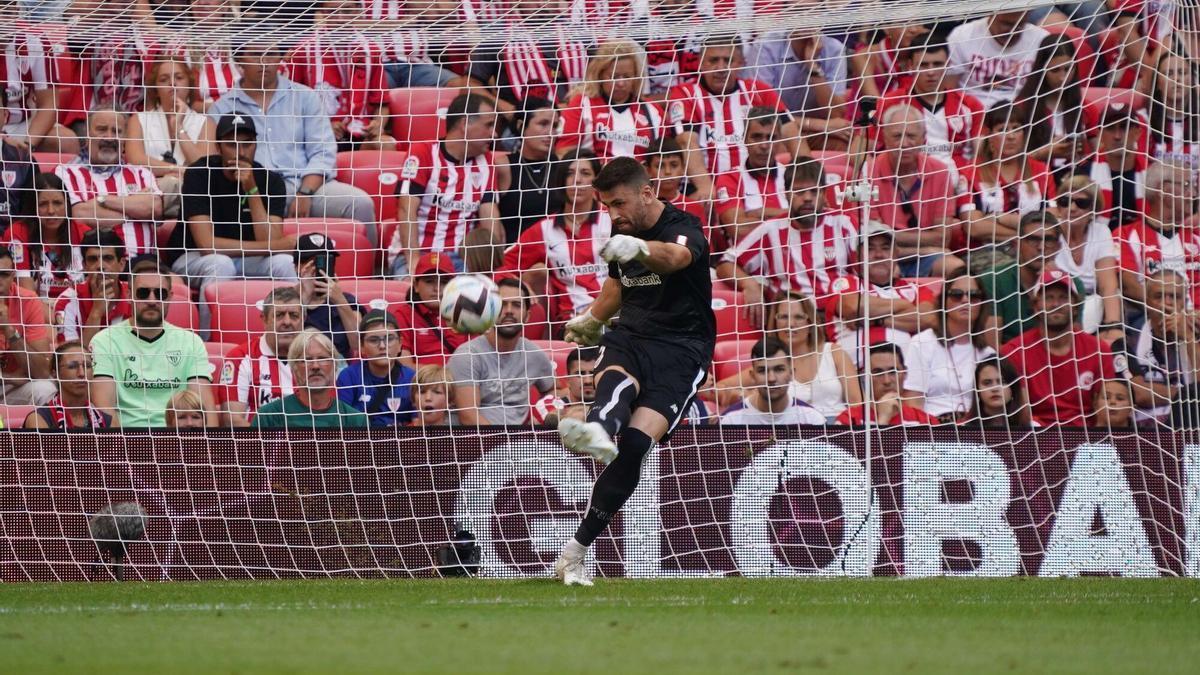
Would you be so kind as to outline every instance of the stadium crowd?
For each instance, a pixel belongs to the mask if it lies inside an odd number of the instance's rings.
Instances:
[[[671,22],[795,10],[795,3],[732,0],[562,3],[478,0],[271,2],[208,0],[27,2],[3,4],[7,30],[0,206],[0,387],[8,421],[28,428],[523,425],[585,414],[597,352],[561,341],[564,322],[587,308],[609,274],[599,250],[615,228],[590,185],[607,160],[633,156],[647,167],[650,194],[698,217],[709,241],[720,340],[709,379],[686,418],[692,424],[818,424],[1194,426],[1200,406],[1200,317],[1195,308],[1200,251],[1195,185],[1200,156],[1196,30],[1172,30],[1189,10],[1140,0],[1106,0],[995,14],[956,24],[928,23],[827,34],[801,30],[659,40]],[[503,306],[495,328],[475,338],[452,331],[438,313],[445,283],[463,271],[495,278]],[[461,26],[470,41],[432,46],[420,28],[435,19]],[[132,30],[99,34],[83,30],[95,16],[128,22]],[[206,29],[251,25],[226,41],[195,41]]]

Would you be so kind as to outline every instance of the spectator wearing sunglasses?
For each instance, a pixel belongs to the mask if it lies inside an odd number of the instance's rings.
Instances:
[[[976,364],[995,353],[996,333],[992,325],[990,308],[977,280],[961,271],[946,280],[937,307],[937,324],[915,336],[908,348],[909,377],[905,384],[906,388],[923,396],[925,411],[945,422],[952,422],[971,409]]]
[[[0,402],[9,405],[41,405],[54,396],[56,388],[50,380],[51,331],[45,305],[35,292],[19,286],[16,281],[16,271],[12,251],[0,246]]]
[[[1061,226],[1060,248],[1054,259],[1055,266],[1078,280],[1088,297],[1084,306],[1099,308],[1101,337],[1111,342],[1122,337],[1123,310],[1119,285],[1119,270],[1115,245],[1106,219],[1096,216],[1095,207],[1098,203],[1099,192],[1095,184],[1084,176],[1074,175],[1060,182],[1056,210]],[[1092,312],[1085,308],[1085,329],[1089,328],[1088,323]]]
[[[112,416],[114,426],[135,427],[165,427],[168,403],[177,392],[190,389],[202,398],[206,412],[206,426],[212,426],[216,422],[210,385],[211,370],[205,347],[199,336],[189,330],[165,322],[165,304],[171,297],[170,275],[155,260],[144,260],[134,265],[130,286],[132,297],[132,317],[100,331],[92,340],[90,347],[93,356],[95,380],[93,394],[95,405],[101,412]]]
[[[339,374],[336,382],[339,399],[348,406],[367,414],[371,427],[406,426],[416,416],[410,389],[416,372],[400,362],[401,348],[399,324],[396,318],[385,310],[377,309],[368,312],[359,324],[359,353],[361,358],[348,364]]]

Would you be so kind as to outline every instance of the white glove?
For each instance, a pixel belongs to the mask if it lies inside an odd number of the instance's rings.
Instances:
[[[632,236],[619,234],[611,237],[601,250],[601,257],[608,262],[628,263],[634,260],[641,260],[649,256],[649,248],[645,241]]]
[[[565,324],[564,340],[584,346],[592,346],[598,344],[603,330],[607,323],[595,318],[589,311],[585,312],[571,319]]]

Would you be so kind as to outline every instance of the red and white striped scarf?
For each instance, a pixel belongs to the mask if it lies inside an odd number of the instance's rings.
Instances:
[[[557,101],[559,79],[548,64],[542,48],[536,40],[527,37],[510,40],[500,52],[514,97],[518,100],[531,96],[546,98],[552,101]],[[555,60],[568,85],[578,84],[584,80],[588,61],[588,49],[584,43],[569,37],[564,29],[560,28],[557,33]]]

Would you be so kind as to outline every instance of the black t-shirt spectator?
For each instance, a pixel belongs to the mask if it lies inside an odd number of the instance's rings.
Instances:
[[[1138,198],[1137,193],[1138,183],[1137,168],[1125,172],[1115,173],[1112,178],[1112,219],[1114,227],[1141,219],[1142,215],[1137,207]]]
[[[556,211],[561,207],[557,204],[552,204],[552,190],[548,187],[551,164],[549,161],[539,162],[522,160],[519,153],[511,153],[508,158],[510,164],[512,177],[512,187],[500,196],[498,207],[508,243],[513,243],[526,228],[549,215],[552,209]]]
[[[336,307],[327,299],[324,303],[306,307],[305,327],[314,329],[324,333],[330,337],[340,355],[348,360],[352,354],[349,336]],[[358,305],[355,295],[345,292],[346,301],[357,313],[362,314],[362,307]]]
[[[0,142],[0,177],[4,181],[0,190],[0,231],[7,229],[11,220],[35,214],[36,202],[33,185],[37,168],[28,152],[19,149],[7,143]]]
[[[220,155],[212,155],[196,161],[186,170],[181,190],[182,196],[181,218],[170,238],[167,257],[171,263],[186,250],[195,246],[193,237],[186,219],[195,216],[208,216],[212,222],[214,236],[247,241],[256,241],[249,201],[241,196],[239,186],[224,174],[224,164]],[[256,184],[264,199],[268,215],[282,218],[286,212],[287,188],[285,181],[279,174],[254,163],[253,167]]]

